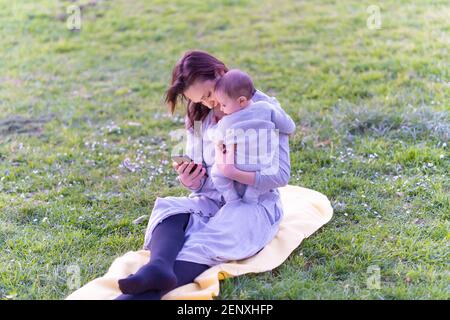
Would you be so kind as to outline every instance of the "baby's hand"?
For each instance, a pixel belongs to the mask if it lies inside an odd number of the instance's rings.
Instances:
[[[223,154],[227,153],[226,152],[226,145],[225,145],[223,140],[219,140],[221,141],[218,141],[216,146],[216,150]]]
[[[216,144],[215,155],[215,163],[218,169],[224,176],[230,178],[231,180],[235,172],[234,154],[235,148],[230,148],[228,152],[226,151],[226,147],[222,144],[218,144],[217,146]]]

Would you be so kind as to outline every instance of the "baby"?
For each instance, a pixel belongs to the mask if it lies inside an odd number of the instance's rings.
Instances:
[[[254,171],[268,172],[268,170],[278,170],[278,133],[291,134],[295,129],[295,124],[282,108],[263,101],[255,102],[251,100],[256,90],[250,77],[240,70],[235,69],[229,71],[217,81],[215,88],[215,94],[218,101],[221,105],[221,109],[226,115],[219,121],[211,139],[217,144],[227,147],[237,144],[235,159],[235,166],[240,170],[249,172]],[[241,199],[237,190],[239,183],[223,176],[214,164],[211,170],[211,177],[216,188],[223,196],[226,202]],[[249,185],[245,187],[239,189],[245,189],[242,200],[249,203],[257,202],[261,192],[254,187]]]

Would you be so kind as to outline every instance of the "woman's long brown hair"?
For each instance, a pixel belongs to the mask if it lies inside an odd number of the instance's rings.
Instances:
[[[180,60],[176,64],[172,72],[172,77],[171,84],[167,91],[165,100],[168,105],[170,111],[173,115],[179,97],[187,101],[187,118],[186,127],[187,129],[192,127],[195,121],[201,121],[206,117],[210,110],[209,108],[200,103],[195,103],[185,97],[184,94],[185,90],[197,80],[203,81],[215,79],[218,74],[229,71],[225,64],[205,51],[196,50],[186,51]]]

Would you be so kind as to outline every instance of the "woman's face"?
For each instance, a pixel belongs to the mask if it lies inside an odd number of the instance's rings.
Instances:
[[[186,98],[190,100],[195,103],[201,103],[211,109],[220,107],[220,105],[216,98],[214,94],[214,90],[216,79],[214,80],[200,80],[195,82],[185,90],[184,94]]]

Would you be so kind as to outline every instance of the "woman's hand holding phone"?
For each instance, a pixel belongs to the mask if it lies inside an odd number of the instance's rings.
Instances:
[[[178,178],[183,185],[189,188],[196,189],[201,185],[201,180],[206,173],[206,169],[200,164],[196,164],[193,162],[188,162],[184,161],[180,163],[175,162],[174,160],[173,165],[174,169],[178,172]]]

